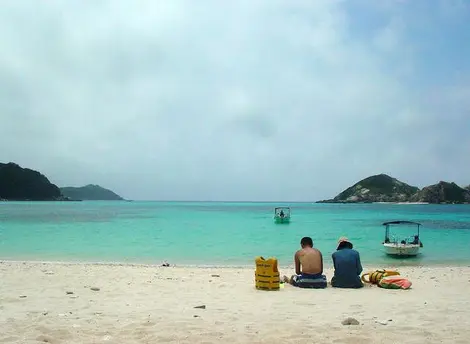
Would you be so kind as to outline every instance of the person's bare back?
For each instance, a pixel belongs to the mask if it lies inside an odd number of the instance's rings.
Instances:
[[[322,254],[318,249],[308,246],[303,248],[296,252],[295,256],[296,266],[296,271],[298,266],[300,270],[295,272],[298,274],[305,274],[314,275],[323,273],[323,267]]]
[[[321,252],[317,249],[313,247],[313,240],[309,237],[305,237],[301,239],[301,249],[296,252],[294,257],[296,274],[289,278],[286,276],[283,277],[283,281],[297,287],[306,288],[325,288],[327,285],[326,276],[323,275],[323,260]]]

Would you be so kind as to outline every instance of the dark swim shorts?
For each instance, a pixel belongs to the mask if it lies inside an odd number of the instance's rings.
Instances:
[[[319,289],[326,288],[327,286],[327,280],[325,275],[319,274],[314,275],[308,274],[303,274],[299,275],[293,276],[292,285],[301,288],[310,288]]]

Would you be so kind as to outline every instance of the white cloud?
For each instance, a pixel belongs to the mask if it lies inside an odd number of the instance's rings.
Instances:
[[[4,2],[0,11],[0,129],[1,161],[11,160],[41,170],[59,185],[99,183],[131,198],[170,199],[275,199],[314,200],[331,196],[358,179],[374,173],[384,172],[420,185],[448,178],[468,185],[470,140],[465,137],[455,138],[462,126],[470,123],[464,113],[468,98],[453,96],[469,85],[465,79],[457,89],[447,87],[430,89],[418,74],[423,58],[412,34],[413,17],[404,3],[391,3],[378,9],[385,20],[365,34],[359,34],[357,27],[365,24],[354,2],[324,0],[291,2],[268,0],[227,2],[213,1],[108,1],[98,2],[51,2],[16,1]],[[437,92],[437,98],[429,99],[431,92]]]

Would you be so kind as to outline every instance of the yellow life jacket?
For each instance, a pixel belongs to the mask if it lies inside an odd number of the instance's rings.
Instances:
[[[280,275],[278,269],[278,263],[276,258],[265,259],[262,257],[256,257],[255,261],[256,265],[255,276],[255,283],[256,289],[265,290],[280,290]]]
[[[383,277],[399,275],[401,274],[397,271],[387,270],[382,269],[384,270],[381,270],[371,271],[362,275],[361,280],[365,283],[378,284]],[[368,280],[367,281],[366,276],[369,276]]]

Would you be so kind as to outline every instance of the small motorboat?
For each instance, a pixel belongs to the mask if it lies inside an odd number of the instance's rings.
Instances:
[[[383,243],[382,243],[386,254],[392,256],[410,257],[415,256],[419,254],[420,248],[423,248],[423,245],[420,239],[420,226],[422,225],[416,222],[408,221],[391,221],[383,223],[383,226],[385,226],[385,239]],[[409,236],[404,236],[400,237],[393,235],[391,237],[391,228],[394,226],[409,226],[416,227],[417,231],[413,235]]]
[[[276,223],[289,223],[290,221],[291,215],[291,211],[289,207],[276,207],[275,210],[274,219]]]

